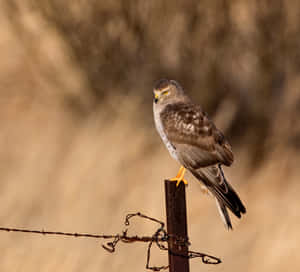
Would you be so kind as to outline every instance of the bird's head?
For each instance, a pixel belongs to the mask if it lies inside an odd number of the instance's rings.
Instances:
[[[153,91],[154,97],[154,103],[157,104],[166,104],[175,102],[178,100],[183,101],[181,100],[186,100],[188,99],[183,89],[180,85],[180,84],[173,80],[163,79],[160,80],[155,83]]]

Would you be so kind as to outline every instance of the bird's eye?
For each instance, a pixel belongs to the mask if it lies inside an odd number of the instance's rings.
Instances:
[[[165,91],[164,92],[163,90],[162,95],[166,95],[170,92],[167,90]]]

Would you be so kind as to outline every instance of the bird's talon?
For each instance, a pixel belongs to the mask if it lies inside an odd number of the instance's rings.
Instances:
[[[181,166],[175,178],[169,179],[171,181],[176,181],[176,186],[177,188],[180,184],[180,182],[182,182],[186,185],[189,183],[184,179],[184,175],[186,170],[183,166]]]
[[[182,181],[185,185],[188,185],[188,182],[184,179],[180,179],[182,180],[178,180],[176,186],[177,188],[179,186]]]
[[[185,185],[189,185],[188,184],[187,180],[183,179],[175,178],[173,178],[168,180],[173,181],[175,182],[176,180],[176,187],[178,187],[182,181]]]

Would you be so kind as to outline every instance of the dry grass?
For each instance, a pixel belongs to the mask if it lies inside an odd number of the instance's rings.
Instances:
[[[108,125],[102,120],[106,114],[105,107],[83,122],[75,122],[62,107],[52,105],[41,107],[33,105],[31,110],[18,112],[13,119],[2,120],[1,139],[1,225],[69,231],[85,231],[95,233],[114,233],[120,231],[124,215],[128,212],[139,211],[158,218],[164,218],[163,179],[174,174],[177,166],[171,159],[158,139],[153,128],[148,128],[136,120],[136,111],[141,109],[130,98],[130,103],[124,103],[120,108],[120,114]],[[189,231],[193,244],[193,249],[198,249],[215,254],[223,259],[224,263],[218,267],[206,268],[210,271],[238,271],[242,269],[248,271],[281,271],[290,265],[299,248],[297,240],[300,221],[298,215],[299,199],[296,194],[299,190],[297,166],[287,154],[274,152],[262,167],[249,176],[245,152],[241,149],[237,154],[236,162],[232,168],[225,171],[238,189],[248,208],[248,214],[239,222],[235,221],[235,229],[232,233],[225,230],[216,210],[214,201],[201,194],[197,181],[191,181],[187,190]],[[89,240],[36,237],[30,235],[1,233],[2,260],[0,266],[2,271],[51,271],[55,270],[72,271],[98,271],[102,269],[109,271],[139,271],[145,266],[146,245],[123,245],[118,248],[116,254],[112,255],[102,250],[99,243]],[[151,233],[152,225],[140,224],[135,230],[139,233]],[[154,263],[166,262],[165,254],[155,254]],[[192,261],[192,270],[203,268],[197,261]],[[157,141],[150,145],[149,138],[157,137]],[[291,266],[297,267],[297,262]]]
[[[121,96],[118,87],[106,90],[108,98],[95,110],[90,110],[94,102],[89,83],[82,69],[74,59],[70,49],[56,30],[47,23],[38,12],[22,10],[23,5],[19,5],[18,24],[13,24],[6,10],[9,2],[1,1],[0,6],[0,56],[0,178],[1,182],[0,199],[0,226],[22,227],[53,230],[114,234],[122,229],[123,218],[126,213],[138,211],[161,219],[165,219],[163,183],[164,178],[173,176],[178,166],[167,153],[147,116],[151,111],[151,104],[131,94]],[[277,112],[282,129],[278,131],[278,122],[272,125],[272,136],[266,145],[267,150],[265,160],[255,168],[249,154],[255,143],[251,142],[235,147],[236,161],[232,167],[225,170],[229,180],[233,183],[246,203],[248,214],[240,221],[234,219],[234,232],[226,232],[217,212],[214,201],[201,193],[200,185],[191,177],[187,190],[189,233],[193,249],[213,254],[222,258],[223,262],[220,266],[207,267],[193,259],[190,270],[225,271],[267,271],[298,270],[300,265],[296,258],[299,248],[299,180],[300,175],[298,153],[282,140],[287,130],[297,135],[297,118],[289,120],[298,94],[298,76],[294,76],[290,83],[288,95],[282,100]],[[110,254],[102,249],[100,243],[93,240],[59,238],[9,233],[0,233],[1,271],[141,271],[145,267],[146,245],[119,245],[115,254]],[[152,224],[137,223],[133,231],[139,234],[151,234]],[[166,253],[154,252],[152,262],[158,265],[167,262]],[[227,110],[227,115],[216,118],[220,126],[227,127],[232,117]],[[257,97],[250,95],[254,102]]]

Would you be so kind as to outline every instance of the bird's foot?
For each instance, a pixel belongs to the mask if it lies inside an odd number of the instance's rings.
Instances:
[[[182,181],[185,185],[189,185],[188,184],[187,180],[186,180],[182,178],[178,178],[176,177],[168,180],[172,181],[176,181],[177,183],[176,182],[176,187],[178,187]]]
[[[182,166],[181,166],[175,178],[169,179],[171,181],[176,181],[177,183],[176,182],[176,187],[178,187],[182,181],[186,186],[188,183],[184,178],[184,176],[186,169]]]

